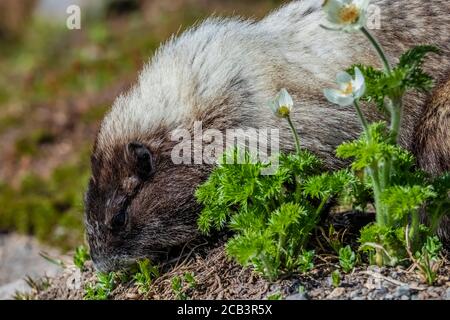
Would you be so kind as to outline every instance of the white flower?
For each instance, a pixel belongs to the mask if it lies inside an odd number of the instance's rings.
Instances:
[[[335,30],[343,30],[349,32],[356,31],[362,28],[366,24],[367,18],[367,11],[369,4],[369,0],[325,0],[322,6],[324,11],[327,15],[327,19],[333,26],[333,28],[328,28]]]
[[[269,106],[275,114],[277,116],[281,118],[285,118],[289,117],[293,107],[293,100],[291,96],[289,94],[286,89],[283,88],[278,94],[275,99],[269,102]]]
[[[331,102],[339,105],[345,107],[353,104],[355,100],[356,100],[362,97],[366,89],[364,76],[363,75],[359,68],[355,67],[355,78],[353,79],[348,73],[344,72],[340,72],[337,76],[337,82],[339,85],[339,89],[325,89],[324,92],[326,98]]]

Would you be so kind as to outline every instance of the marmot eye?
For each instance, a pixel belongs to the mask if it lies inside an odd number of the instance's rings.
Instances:
[[[127,213],[125,210],[121,210],[119,213],[114,216],[111,222],[113,228],[119,228],[124,226],[126,222],[127,218]]]

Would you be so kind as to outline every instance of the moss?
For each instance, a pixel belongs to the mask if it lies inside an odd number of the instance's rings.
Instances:
[[[54,142],[55,136],[49,131],[45,129],[40,128],[35,131],[29,135],[23,137],[17,140],[15,146],[17,152],[21,155],[34,155],[38,152],[39,146],[45,144]]]
[[[5,185],[0,187],[0,229],[7,230],[15,230],[23,233],[35,235],[40,240],[63,249],[70,249],[83,241],[83,208],[82,193],[88,181],[89,171],[87,165],[74,164],[58,167],[49,179],[44,179],[34,175],[28,175],[17,190]]]
[[[20,117],[16,115],[5,115],[7,116],[2,116],[0,119],[0,134],[13,127],[18,127],[23,121],[24,120]],[[1,105],[1,101],[0,103]]]

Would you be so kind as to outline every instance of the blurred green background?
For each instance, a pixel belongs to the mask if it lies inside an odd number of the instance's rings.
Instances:
[[[83,242],[83,194],[89,175],[89,155],[100,121],[117,95],[132,85],[139,70],[160,44],[172,34],[184,30],[208,15],[227,16],[235,14],[246,17],[259,18],[283,2],[272,0],[133,0],[76,1],[54,0],[0,0],[0,232],[15,231],[36,236],[40,241],[67,250]],[[81,30],[68,30],[66,26],[66,9],[69,4],[78,2],[81,7]]]

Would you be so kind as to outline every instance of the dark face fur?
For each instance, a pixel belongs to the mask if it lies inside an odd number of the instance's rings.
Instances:
[[[164,155],[142,143],[134,141],[118,147],[112,152],[102,152],[95,149],[92,158],[92,176],[85,199],[86,210],[85,221],[92,259],[97,269],[104,272],[124,268],[144,257],[155,259],[169,247],[179,245],[188,241],[196,236],[196,222],[199,209],[194,197],[195,189],[208,174],[200,166],[174,165],[169,154]]]

